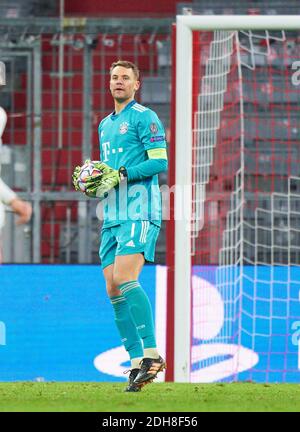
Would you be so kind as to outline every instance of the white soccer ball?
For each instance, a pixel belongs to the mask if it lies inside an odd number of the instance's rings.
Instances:
[[[99,169],[96,168],[93,161],[92,161],[85,163],[81,168],[81,170],[78,179],[78,185],[81,191],[84,192],[86,191],[86,186],[87,178],[91,176],[97,176],[102,173]]]

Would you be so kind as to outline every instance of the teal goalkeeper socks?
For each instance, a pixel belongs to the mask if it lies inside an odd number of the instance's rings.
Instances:
[[[134,321],[139,334],[143,341],[144,348],[152,348],[156,347],[155,331],[151,305],[149,299],[147,295],[141,286],[138,281],[131,281],[126,283],[122,284],[118,287],[121,291],[123,295],[126,299],[128,304]]]
[[[129,306],[125,298],[121,295],[119,296],[114,296],[110,298],[111,303],[114,310],[115,317],[115,321],[121,337],[122,342],[131,359],[143,357],[143,349],[142,342],[139,335],[132,317]]]

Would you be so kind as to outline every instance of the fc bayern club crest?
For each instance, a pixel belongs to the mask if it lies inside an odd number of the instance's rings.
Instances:
[[[130,125],[126,122],[124,122],[120,125],[119,130],[120,134],[124,134],[128,131],[128,127]]]
[[[156,124],[155,123],[151,123],[150,126],[150,130],[152,134],[156,134],[158,132],[158,128]]]

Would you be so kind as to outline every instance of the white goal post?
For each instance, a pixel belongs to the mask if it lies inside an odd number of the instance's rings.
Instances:
[[[192,32],[196,30],[224,30],[228,31],[265,30],[300,30],[300,16],[270,16],[266,15],[262,16],[253,15],[247,16],[234,15],[220,16],[178,15],[176,19],[176,163],[176,186],[181,192],[175,194],[175,218],[175,283],[174,327],[175,331],[174,344],[174,382],[190,382],[191,334],[191,240],[192,206],[186,201],[188,208],[184,208],[184,218],[182,214],[182,193],[183,189],[186,196],[192,197],[192,157],[193,137],[192,124],[193,120],[192,103],[192,63],[193,59]]]

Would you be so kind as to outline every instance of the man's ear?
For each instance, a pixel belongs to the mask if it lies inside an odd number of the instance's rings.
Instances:
[[[136,81],[135,86],[135,91],[138,91],[140,87],[140,81]]]

